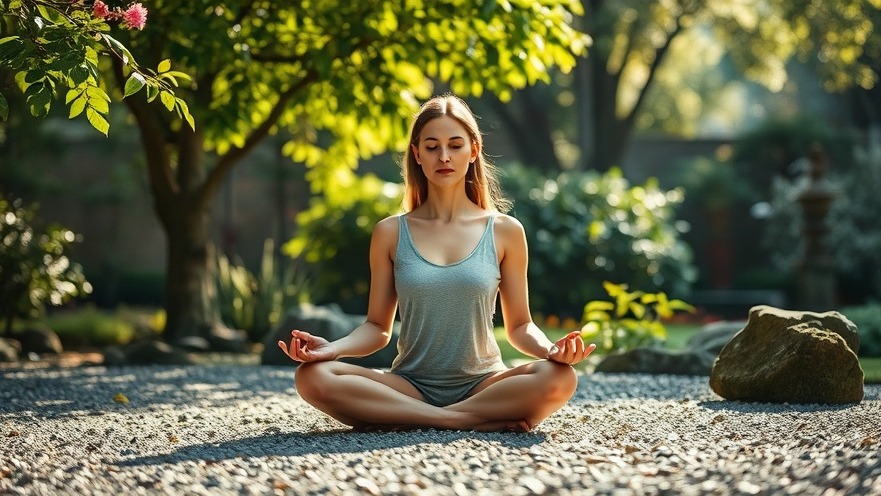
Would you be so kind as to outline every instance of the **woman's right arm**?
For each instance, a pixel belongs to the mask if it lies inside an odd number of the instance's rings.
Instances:
[[[393,254],[397,244],[398,222],[397,217],[389,217],[377,223],[372,233],[369,256],[371,278],[369,296],[367,317],[365,322],[356,328],[347,336],[330,343],[300,331],[293,331],[290,352],[281,341],[280,346],[292,359],[300,361],[315,361],[332,360],[345,357],[361,357],[369,355],[386,346],[391,339],[393,323],[398,301],[394,285]]]

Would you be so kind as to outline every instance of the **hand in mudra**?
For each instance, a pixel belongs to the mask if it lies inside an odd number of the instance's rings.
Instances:
[[[283,341],[278,341],[278,345],[287,356],[295,361],[304,362],[329,361],[336,358],[335,354],[330,344],[326,339],[312,335],[307,332],[296,330],[291,331],[291,337],[290,346]]]
[[[554,346],[549,350],[547,359],[553,361],[573,365],[585,359],[596,349],[596,345],[592,343],[587,346],[583,341],[580,331],[573,331],[568,334],[556,342]]]

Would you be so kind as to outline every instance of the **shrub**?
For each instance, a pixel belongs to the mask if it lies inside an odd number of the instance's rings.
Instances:
[[[529,243],[529,267],[530,299],[537,312],[567,316],[578,316],[585,302],[602,296],[597,285],[590,282],[609,279],[628,281],[632,288],[660,289],[672,294],[686,294],[696,277],[690,247],[680,238],[687,225],[675,217],[675,207],[683,201],[681,189],[662,190],[653,178],[642,185],[631,186],[618,168],[601,175],[595,172],[564,172],[552,178],[544,177],[534,170],[519,166],[505,166],[506,175],[502,179],[503,188],[514,203],[512,214],[523,224]]]
[[[282,248],[285,253],[305,262],[311,289],[316,303],[338,303],[344,311],[352,313],[365,313],[370,280],[369,257],[369,245],[373,227],[380,220],[401,210],[402,190],[401,185],[384,181],[373,175],[366,175],[343,187],[312,198],[309,209],[298,214],[296,235]]]
[[[857,326],[860,337],[860,348],[859,355],[869,357],[881,357],[881,303],[873,302],[864,305],[845,307],[838,311],[849,319]]]
[[[605,280],[603,287],[613,301],[594,300],[587,303],[584,308],[582,336],[587,341],[596,343],[598,351],[607,353],[616,350],[622,351],[645,345],[659,344],[667,338],[666,328],[663,321],[672,317],[676,311],[694,312],[695,308],[679,299],[670,300],[665,293],[647,293],[640,291],[629,292],[626,284],[614,284]]]
[[[14,320],[21,318],[37,318],[45,312],[46,305],[60,305],[72,298],[89,293],[91,288],[78,264],[71,263],[68,257],[71,244],[77,239],[74,233],[58,225],[53,224],[46,227],[44,232],[40,232],[32,225],[36,212],[36,207],[24,207],[22,200],[16,199],[10,202],[0,196],[0,238],[2,245],[0,252],[0,313],[7,336],[11,331]]]

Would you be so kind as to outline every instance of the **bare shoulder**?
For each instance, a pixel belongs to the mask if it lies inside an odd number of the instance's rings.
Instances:
[[[520,239],[525,237],[525,231],[519,220],[507,214],[497,214],[496,218],[494,222],[496,232],[501,239]]]
[[[522,253],[526,251],[526,240],[525,231],[520,221],[515,218],[505,214],[498,214],[494,222],[494,235],[501,260],[508,254],[515,253]]]
[[[373,229],[372,238],[373,243],[378,244],[381,246],[389,246],[397,242],[399,227],[399,223],[398,216],[389,216],[376,223]]]

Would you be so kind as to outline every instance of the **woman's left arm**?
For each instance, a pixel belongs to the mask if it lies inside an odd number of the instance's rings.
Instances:
[[[572,364],[578,363],[585,358],[595,349],[594,345],[586,346],[577,330],[552,343],[545,334],[532,320],[529,307],[527,274],[528,258],[528,251],[525,232],[518,220],[503,214],[496,221],[496,245],[501,258],[500,265],[501,280],[499,288],[503,319],[508,339],[514,348],[527,355],[537,358]]]

